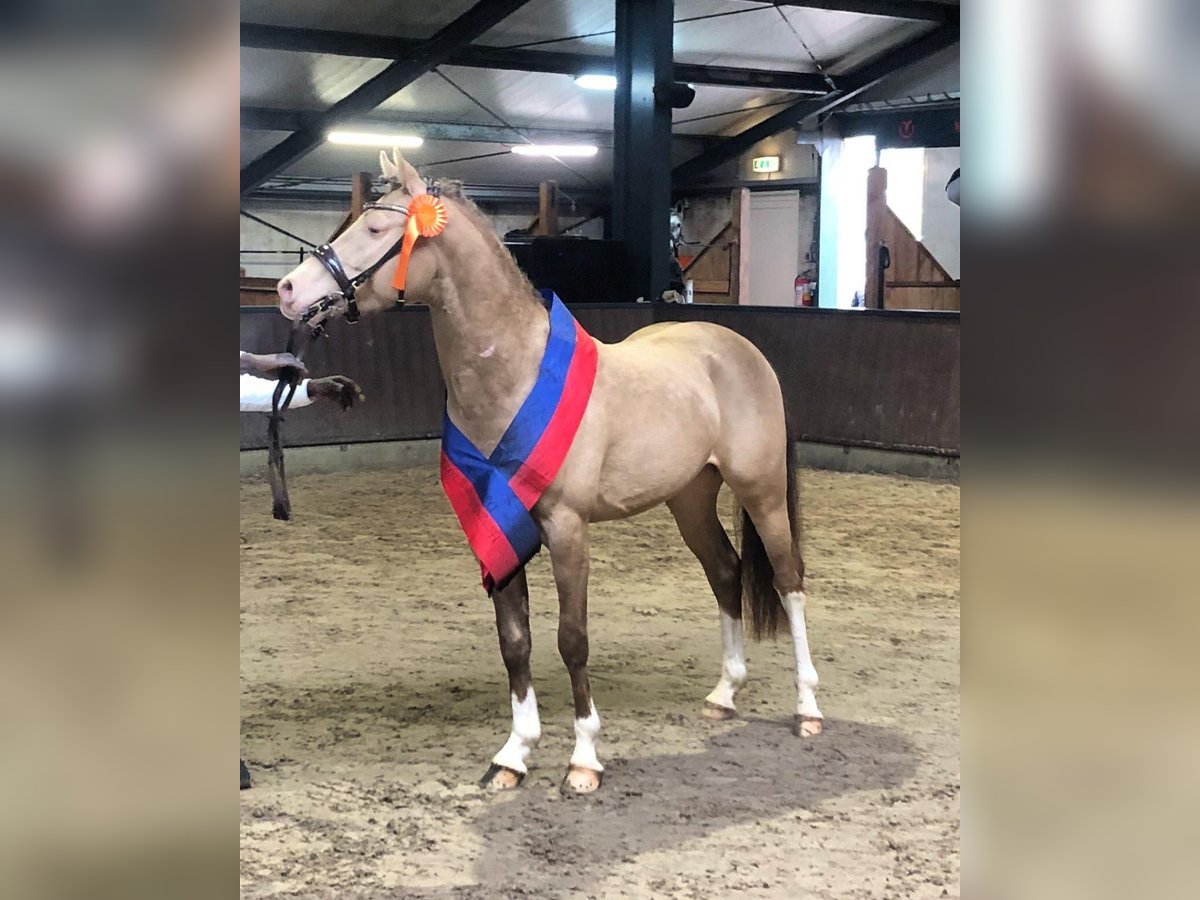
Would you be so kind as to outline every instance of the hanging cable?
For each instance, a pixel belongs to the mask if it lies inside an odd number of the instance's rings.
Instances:
[[[494,49],[511,50],[522,49],[558,43],[580,40],[592,37],[614,35],[616,29],[608,29],[599,31],[549,39],[544,39],[497,47]],[[677,25],[686,23],[749,13],[771,8],[766,5],[762,6],[674,19],[673,24]]]
[[[792,24],[780,6],[775,6],[776,11],[807,53],[817,71],[824,79],[831,91],[838,89],[833,80],[825,70],[796,28]]]
[[[509,150],[500,151],[440,160],[430,162],[422,163],[422,168],[442,165],[459,162],[475,160],[500,156],[507,156],[511,154]]]
[[[558,43],[580,40],[587,38],[615,34],[614,30],[610,29],[601,31],[573,35],[551,39],[546,39],[496,47],[495,49],[506,50],[515,50],[541,46]]]
[[[486,113],[517,134],[522,140],[531,145],[537,144],[518,128],[507,121],[476,98],[443,73],[439,68],[434,68],[432,72],[440,77],[456,90]],[[594,187],[598,186],[594,180],[573,168],[558,157],[548,156],[572,173]],[[559,192],[570,199],[574,203],[574,199],[560,187]]]
[[[306,239],[284,229],[268,221],[246,211],[242,208],[240,215],[274,231],[294,240],[310,248],[316,247],[316,244]]]

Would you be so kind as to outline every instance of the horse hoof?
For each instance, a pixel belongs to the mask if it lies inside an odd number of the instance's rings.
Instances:
[[[823,729],[823,718],[807,716],[795,714],[793,724],[793,734],[799,737],[809,737],[817,735],[821,733]]]
[[[578,766],[571,766],[560,787],[560,791],[565,795],[577,795],[590,794],[599,788],[603,779],[603,772],[596,771]]]
[[[497,791],[512,790],[520,786],[525,776],[524,774],[503,766],[492,764],[486,772],[480,782],[481,787]]]
[[[736,711],[732,708],[726,707],[706,700],[702,714],[705,718],[716,721],[720,721],[732,719],[736,717]]]

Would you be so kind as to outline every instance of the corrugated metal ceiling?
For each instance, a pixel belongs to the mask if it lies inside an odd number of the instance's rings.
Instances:
[[[798,8],[781,10],[800,37],[780,17],[780,8],[735,0],[677,0],[674,56],[678,62],[795,71],[814,71],[809,49],[830,73],[841,73],[932,28],[931,23]],[[612,94],[581,89],[570,76],[443,66],[441,72],[513,125],[610,131],[613,123]],[[242,53],[242,105],[319,111],[340,99],[389,65],[386,60],[243,48]],[[392,0],[360,0],[354,4],[329,0],[294,0],[288,3],[242,0],[242,17],[245,22],[417,38],[425,38],[472,6],[474,0],[447,0],[437,3],[397,3]],[[475,42],[502,47],[554,40],[531,49],[612,56],[614,3],[588,0],[533,0]],[[700,85],[692,107],[674,112],[676,134],[733,134],[777,108],[769,105],[796,95]],[[434,72],[421,77],[378,108],[377,116],[492,125],[498,122]],[[930,90],[958,90],[956,50],[929,73],[896,77],[868,94],[879,99],[893,89],[899,97],[922,86]],[[289,171],[294,174],[344,175],[365,165],[361,151],[323,146]],[[563,172],[534,171],[542,165],[500,157],[444,174],[476,181],[495,176],[498,170],[512,172],[504,181],[562,177]],[[243,165],[285,136],[277,132],[245,131],[242,138]],[[470,155],[471,144],[430,141],[419,153],[428,159]],[[574,167],[605,184],[610,178],[610,154],[603,151],[595,158]],[[729,12],[739,13],[690,22],[678,20]],[[480,154],[501,149],[495,144],[480,144]],[[586,34],[590,36],[564,41],[554,39]]]

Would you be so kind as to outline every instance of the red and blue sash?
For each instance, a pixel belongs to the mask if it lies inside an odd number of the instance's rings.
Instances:
[[[446,415],[443,428],[440,481],[481,568],[483,584],[490,595],[496,586],[502,585],[539,551],[542,540],[530,511],[555,478],[575,436],[592,392],[597,366],[597,346],[554,293],[544,292],[550,319],[549,337],[535,384],[491,455],[485,457]]]

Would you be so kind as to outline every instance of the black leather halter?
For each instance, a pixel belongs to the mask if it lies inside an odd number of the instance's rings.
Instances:
[[[319,332],[322,328],[322,322],[331,315],[341,312],[350,324],[356,323],[360,317],[355,294],[357,290],[375,274],[379,268],[400,252],[404,240],[402,235],[385,253],[379,260],[352,278],[330,243],[325,243],[312,250],[313,255],[334,280],[338,287],[337,291],[329,294],[312,304],[300,315],[300,320]],[[362,211],[380,210],[401,213],[407,218],[408,210],[403,206],[380,203],[365,203]]]
[[[359,315],[355,292],[385,263],[399,252],[403,243],[403,236],[376,262],[353,278],[349,276],[343,264],[329,242],[322,244],[313,251],[314,256],[334,279],[339,289],[306,308],[299,321],[310,326],[312,341],[325,334],[323,323],[331,315],[341,312],[350,324],[357,322]],[[275,388],[272,398],[272,410],[268,424],[268,477],[273,497],[273,517],[280,520],[289,520],[291,516],[291,505],[286,483],[283,453],[279,427],[294,395],[296,384],[289,381],[289,375],[284,372]],[[363,212],[376,209],[403,213],[407,219],[408,211],[405,207],[390,204],[368,203],[363,205]],[[289,335],[286,352],[301,358],[303,353],[296,350],[298,324]]]

